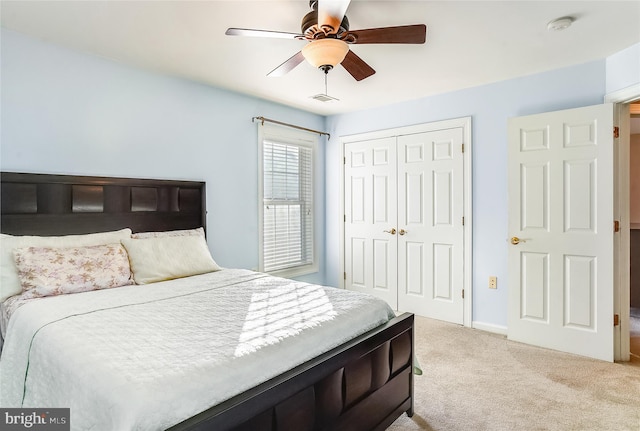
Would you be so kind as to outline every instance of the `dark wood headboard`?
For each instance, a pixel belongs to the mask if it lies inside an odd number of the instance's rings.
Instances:
[[[0,178],[1,189],[0,228],[2,233],[17,235],[36,235],[45,236],[99,232],[130,228],[133,232],[189,229],[206,226],[205,182],[190,181],[120,178],[2,172]]]

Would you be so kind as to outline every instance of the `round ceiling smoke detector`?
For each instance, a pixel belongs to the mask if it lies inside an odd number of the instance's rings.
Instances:
[[[560,31],[570,27],[574,20],[574,18],[570,17],[561,17],[563,18],[559,18],[552,21],[547,24],[547,29],[550,31]]]

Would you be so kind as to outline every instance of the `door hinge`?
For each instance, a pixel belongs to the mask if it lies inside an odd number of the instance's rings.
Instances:
[[[463,215],[462,220],[462,226],[466,225],[465,224],[465,218]]]
[[[615,138],[619,138],[619,128],[618,126],[614,126],[613,131],[613,137]]]
[[[343,164],[347,165],[346,164],[346,157],[347,156],[343,157]]]
[[[464,153],[464,144],[465,143],[461,144],[461,152]]]
[[[620,322],[619,321],[619,314],[614,314],[614,326],[619,326]]]
[[[615,220],[614,223],[614,232],[619,232],[620,230],[620,222],[617,220]]]
[[[464,300],[464,293],[465,293],[464,289],[462,289],[462,297]]]
[[[346,222],[346,213],[344,216],[344,222]]]
[[[348,279],[347,278],[346,272],[344,272],[343,275],[344,280]]]

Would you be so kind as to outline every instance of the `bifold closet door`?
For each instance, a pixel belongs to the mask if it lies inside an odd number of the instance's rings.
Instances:
[[[349,143],[345,144],[345,288],[372,294],[385,300],[396,310],[413,312],[419,315],[462,324],[464,315],[463,288],[464,242],[463,217],[463,158],[462,154],[463,128],[459,127]]]
[[[453,128],[401,136],[397,137],[398,163],[398,228],[400,234],[398,238],[398,310],[413,312],[420,315],[456,323],[463,324],[463,288],[464,240],[463,217],[463,128]]]
[[[385,300],[393,309],[397,309],[397,246],[398,242],[397,225],[397,178],[396,137],[345,144],[345,241],[345,288],[375,295]]]

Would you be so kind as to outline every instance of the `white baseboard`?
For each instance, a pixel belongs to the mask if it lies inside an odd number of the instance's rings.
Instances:
[[[507,336],[507,326],[495,325],[495,324],[472,321],[472,328],[485,331],[502,335]]]

